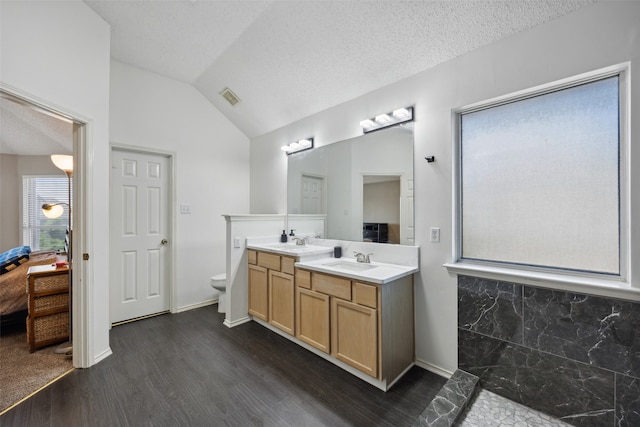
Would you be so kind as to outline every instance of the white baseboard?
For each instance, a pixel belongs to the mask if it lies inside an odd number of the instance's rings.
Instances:
[[[448,379],[454,374],[451,372],[442,368],[422,360],[416,358],[415,364],[420,367],[431,372]]]
[[[93,363],[94,365],[100,362],[108,357],[114,353],[112,351],[109,346],[107,349],[96,356]]]
[[[226,318],[223,324],[229,328],[232,328],[239,325],[250,322],[252,320],[251,317],[247,316],[246,317],[233,321],[228,321]]]
[[[178,308],[173,312],[175,313],[179,313],[199,308],[204,307],[218,303],[218,299],[216,298],[214,299],[205,301],[198,303],[185,306]]]

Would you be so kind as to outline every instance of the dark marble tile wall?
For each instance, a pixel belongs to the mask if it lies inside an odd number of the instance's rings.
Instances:
[[[478,376],[482,387],[577,426],[640,426],[640,304],[616,299],[591,296],[459,275],[458,284],[458,332],[459,368]]]

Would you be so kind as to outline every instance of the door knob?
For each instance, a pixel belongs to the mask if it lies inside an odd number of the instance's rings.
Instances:
[[[168,241],[167,239],[162,239],[160,243],[162,244],[160,245],[165,245],[169,242]]]

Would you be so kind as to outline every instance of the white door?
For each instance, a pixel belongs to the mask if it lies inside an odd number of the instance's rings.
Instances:
[[[169,276],[170,245],[169,238],[169,160],[166,156],[113,149],[111,157],[110,201],[110,320],[114,323],[169,310],[170,301],[169,294],[170,283]]]
[[[324,213],[323,188],[324,184],[324,180],[321,178],[311,176],[303,175],[301,184],[302,190],[302,194],[301,201],[302,199],[301,212],[303,214],[320,214]]]

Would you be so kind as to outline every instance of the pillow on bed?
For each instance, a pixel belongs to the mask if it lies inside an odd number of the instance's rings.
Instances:
[[[0,254],[0,275],[12,270],[17,267],[28,261],[32,249],[28,246],[20,246],[22,247],[17,247]]]

